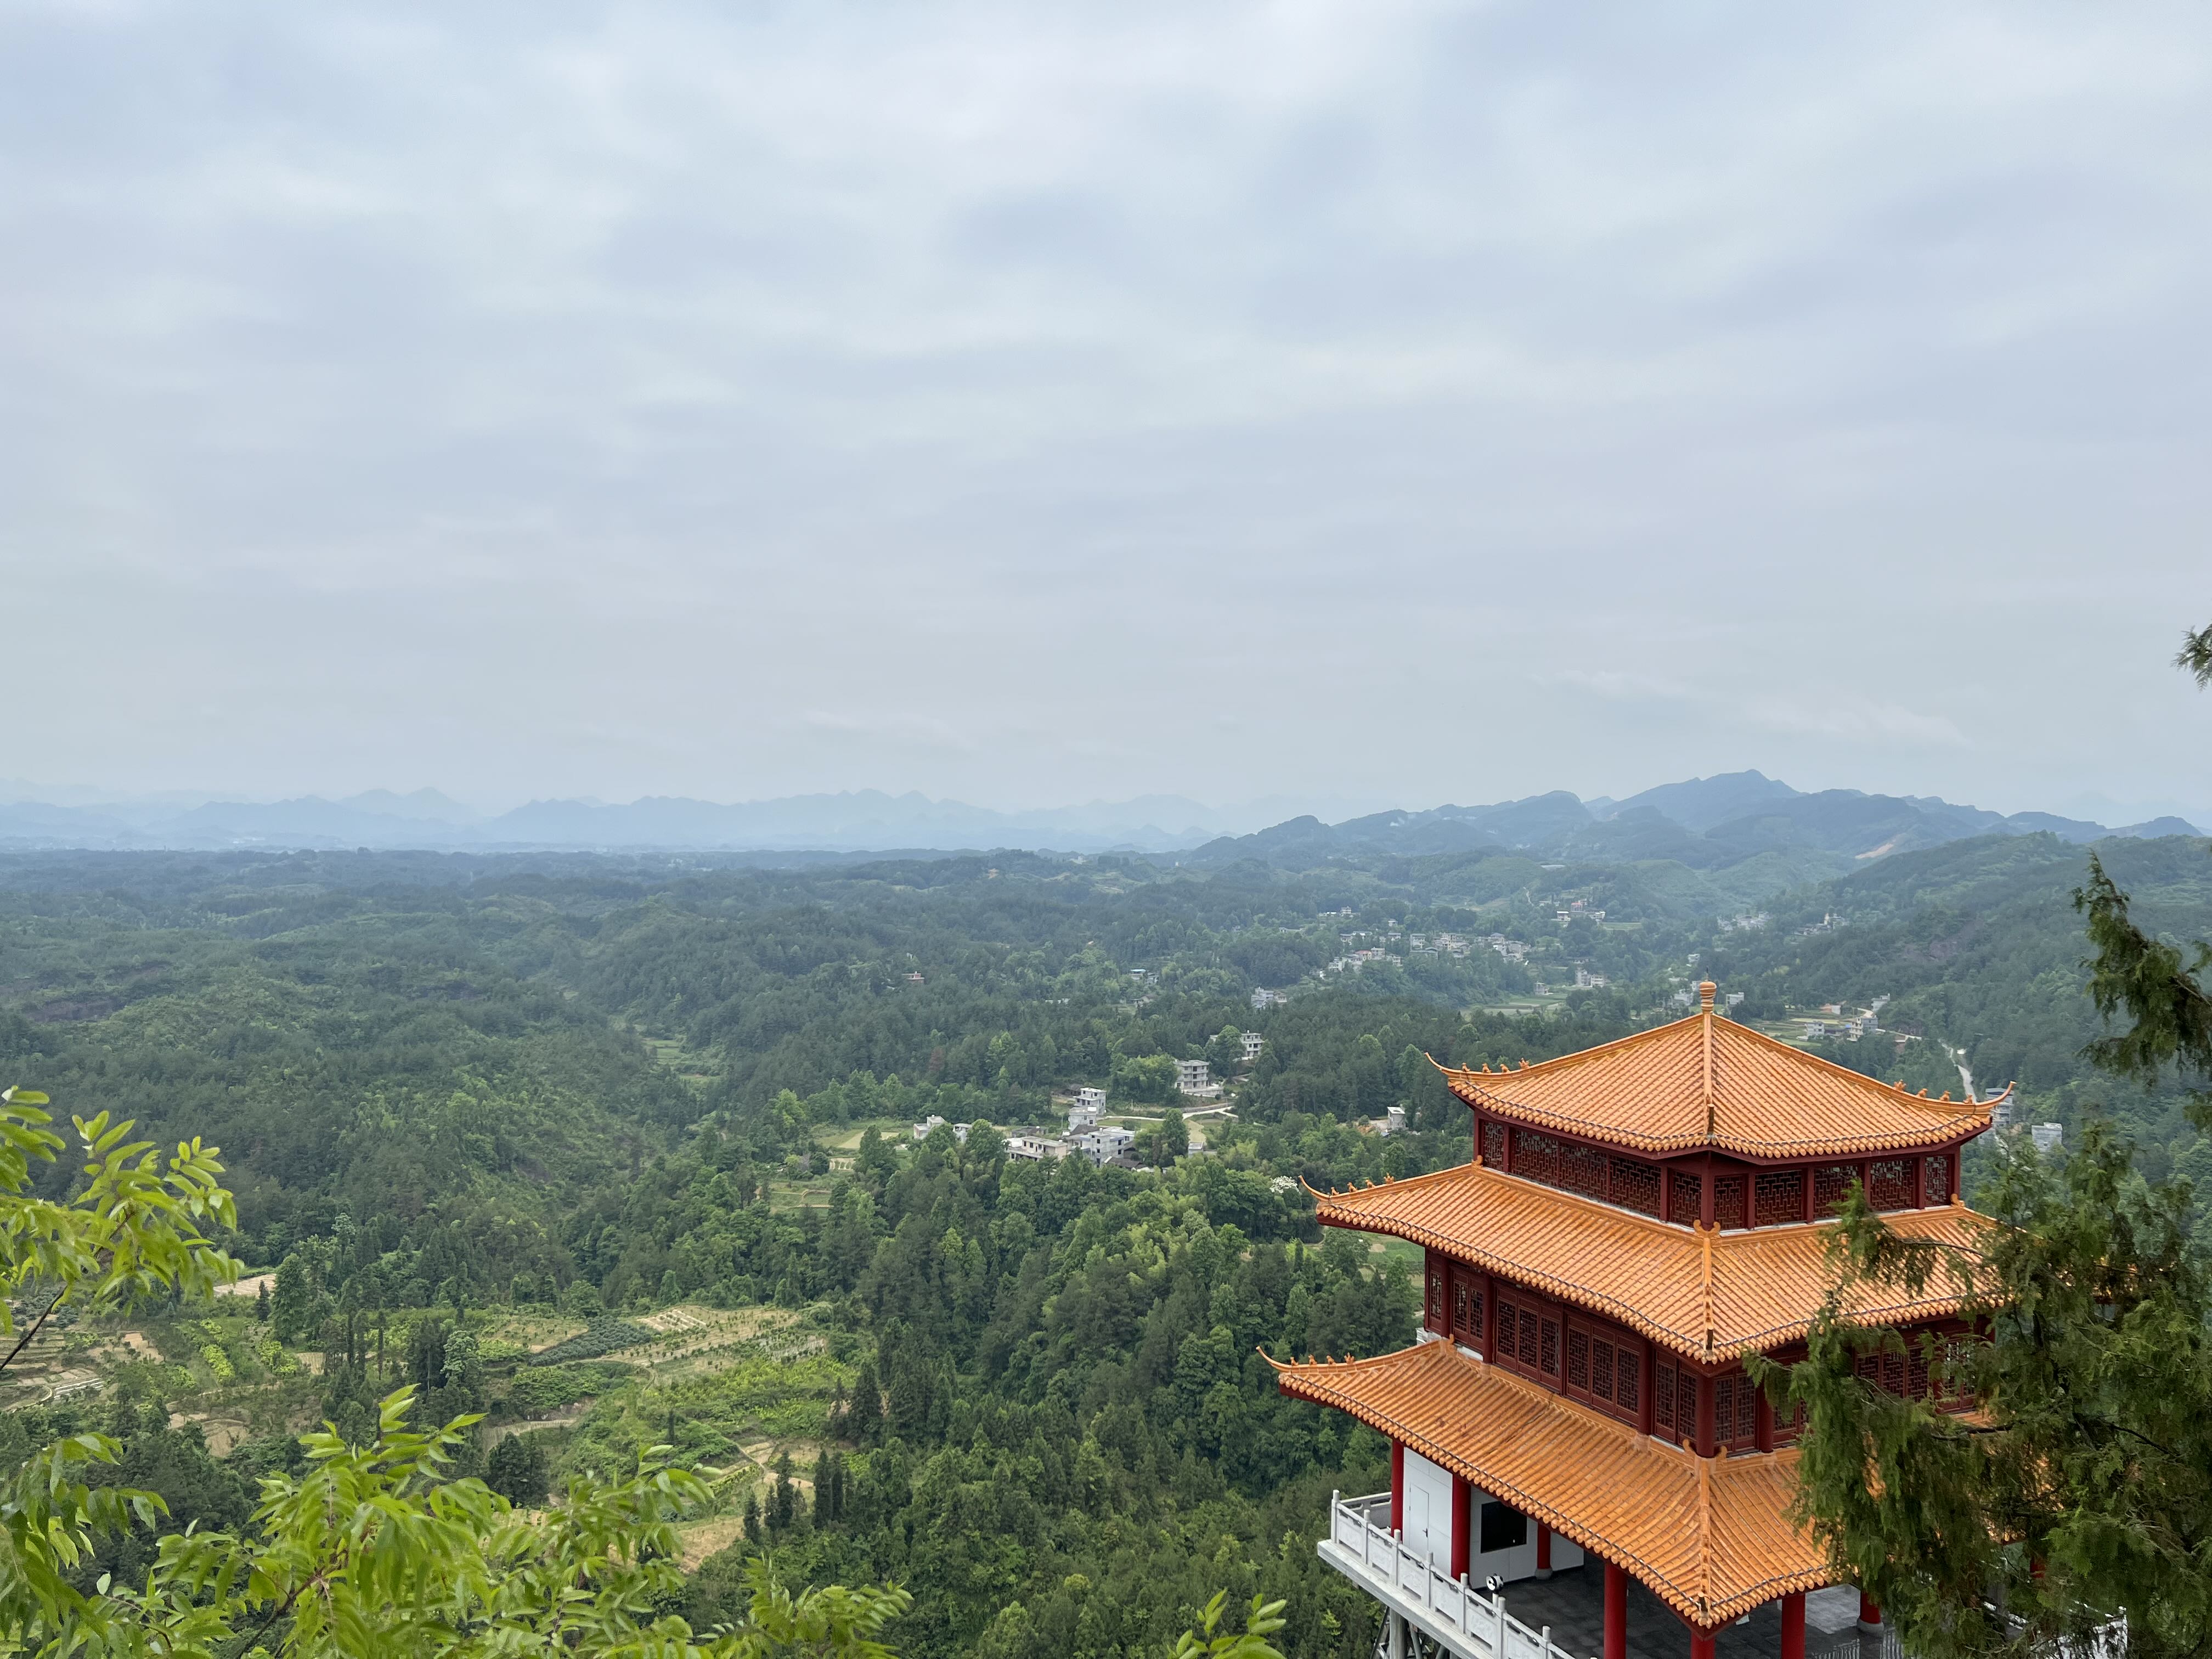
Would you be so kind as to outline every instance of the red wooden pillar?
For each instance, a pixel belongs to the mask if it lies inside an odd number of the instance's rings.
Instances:
[[[1603,1659],[1626,1659],[1626,1598],[1627,1576],[1622,1567],[1608,1560],[1605,1565],[1603,1615]]]
[[[1858,1618],[1858,1627],[1863,1632],[1872,1633],[1878,1632],[1882,1625],[1881,1607],[1875,1603],[1862,1590]]]
[[[1455,1578],[1462,1578],[1470,1571],[1474,1542],[1472,1526],[1474,1511],[1470,1482],[1454,1477],[1452,1502],[1450,1573]]]
[[[1780,1659],[1805,1659],[1806,1645],[1806,1597],[1801,1591],[1781,1597],[1781,1622]]]
[[[1394,1534],[1402,1534],[1404,1525],[1405,1492],[1405,1446],[1394,1439],[1392,1443],[1391,1468],[1391,1495],[1389,1527]]]
[[[1715,1659],[1717,1632],[1692,1626],[1691,1630],[1691,1659]]]
[[[1552,1533],[1547,1524],[1539,1520],[1536,1524],[1535,1553],[1535,1577],[1540,1579],[1548,1579],[1552,1571]]]

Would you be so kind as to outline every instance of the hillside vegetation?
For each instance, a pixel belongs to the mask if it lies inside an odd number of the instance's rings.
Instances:
[[[251,1280],[238,1295],[51,1332],[0,1419],[12,1443],[89,1423],[125,1435],[133,1480],[167,1492],[179,1516],[237,1523],[256,1473],[289,1466],[297,1429],[323,1416],[362,1433],[380,1393],[411,1380],[430,1413],[482,1410],[468,1465],[526,1502],[568,1469],[624,1468],[662,1442],[715,1480],[721,1508],[687,1536],[694,1622],[735,1605],[744,1559],[762,1547],[817,1580],[899,1579],[917,1596],[896,1639],[912,1655],[1103,1655],[1158,1649],[1219,1588],[1288,1598],[1287,1651],[1353,1657],[1371,1645],[1370,1609],[1318,1566],[1309,1542],[1328,1490],[1381,1485],[1382,1443],[1337,1416],[1278,1398],[1263,1354],[1378,1352],[1409,1340],[1415,1313],[1408,1254],[1316,1231],[1300,1186],[1413,1172],[1465,1157],[1465,1120],[1429,1064],[1544,1058],[1679,1015],[1700,976],[1742,996],[1734,1015],[1875,1075],[1939,1090],[2021,1082],[2022,1121],[2118,1117],[2158,1168],[2212,1166],[2170,1097],[2093,1085],[2077,1052],[2095,1030],[2080,989],[2081,848],[2051,834],[1998,834],[1889,854],[1777,894],[1801,848],[1765,851],[1765,885],[1676,860],[1541,860],[1510,848],[1325,850],[1320,863],[994,854],[786,870],[714,867],[710,860],[555,855],[56,854],[0,858],[0,1073],[83,1115],[107,1109],[170,1140],[196,1133],[222,1146]],[[2182,937],[2212,933],[2212,864],[2201,841],[2101,842],[2145,923]],[[1009,1159],[1008,1133],[1059,1129],[1070,1090],[1103,1086],[1147,1169]],[[1176,1158],[1170,1129],[1173,1058],[1207,1058],[1228,1097],[1181,1103],[1204,1151]],[[1802,1021],[1881,1000],[1879,1029],[1807,1040]],[[87,1571],[132,1567],[129,1542]],[[1372,1131],[1399,1104],[1407,1133]]]

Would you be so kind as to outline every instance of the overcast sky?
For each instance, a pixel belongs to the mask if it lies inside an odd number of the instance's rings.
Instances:
[[[2212,14],[2202,6],[1224,5],[33,3],[0,9],[0,607],[10,667],[0,776],[275,795],[431,784],[490,807],[542,795],[757,797],[867,786],[1015,807],[1143,793],[1416,806],[1568,787],[1589,796],[1753,765],[1799,786],[1937,793],[2000,809],[2166,801],[2212,810],[2212,703],[2168,665],[2185,626],[2212,621]]]

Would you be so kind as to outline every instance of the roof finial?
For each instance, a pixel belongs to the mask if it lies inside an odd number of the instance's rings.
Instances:
[[[1714,1006],[1717,989],[1717,985],[1712,981],[1703,981],[1698,987],[1701,1012],[1711,1012]]]

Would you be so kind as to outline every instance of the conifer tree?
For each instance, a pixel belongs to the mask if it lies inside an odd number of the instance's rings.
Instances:
[[[769,1523],[772,1532],[780,1534],[789,1530],[796,1517],[797,1499],[791,1455],[787,1449],[779,1454],[775,1467],[775,1481],[770,1501]]]
[[[1794,1367],[1753,1363],[1775,1399],[1808,1407],[1800,1457],[1801,1510],[1839,1575],[1881,1604],[1906,1649],[1924,1659],[2112,1650],[2106,1633],[2121,1620],[2130,1659],[2212,1650],[2212,1268],[2190,1243],[2190,1183],[2151,1186],[2132,1168],[2128,1145],[2108,1125],[2093,1120],[2071,1157],[2045,1158],[2015,1136],[1999,1140],[1996,1175],[1974,1198],[1994,1223],[1973,1252],[1899,1237],[1855,1188],[1842,1213],[1837,1283],[1810,1333],[1808,1358]],[[2212,947],[2183,948],[2145,933],[2130,916],[2128,898],[2094,854],[2075,906],[2087,917],[2089,994],[2106,1019],[2128,1022],[2088,1046],[2087,1056],[2119,1080],[2146,1085],[2174,1075],[2192,1085],[2188,1115],[2212,1132],[2212,1005],[2204,983]],[[1957,1296],[1975,1339],[1922,1346],[1935,1392],[1972,1395],[1980,1408],[1970,1417],[1887,1392],[1859,1376],[1863,1355],[1904,1351],[1896,1333],[1854,1328],[1841,1315],[1848,1289],[1868,1284],[1914,1292],[1939,1285]],[[2212,685],[2212,628],[2190,636],[2179,661]]]

